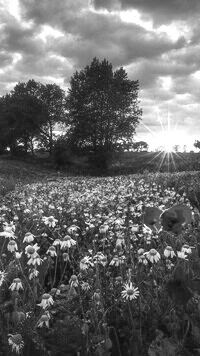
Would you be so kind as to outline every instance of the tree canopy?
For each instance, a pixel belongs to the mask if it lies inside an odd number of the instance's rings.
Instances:
[[[126,71],[122,68],[113,71],[112,64],[105,59],[101,62],[95,57],[90,65],[86,66],[83,70],[75,72],[70,81],[70,87],[67,98],[67,106],[69,122],[71,126],[69,133],[70,142],[78,149],[89,149],[95,152],[96,151],[104,149],[107,151],[114,149],[126,148],[131,148],[133,144],[133,136],[141,118],[142,111],[139,107],[138,96],[139,82],[128,79]]]

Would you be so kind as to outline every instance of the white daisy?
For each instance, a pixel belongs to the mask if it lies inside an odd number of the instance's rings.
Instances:
[[[41,327],[46,326],[48,329],[49,327],[50,314],[48,313],[46,313],[42,315],[39,320],[37,324],[37,327]]]
[[[123,298],[128,300],[137,299],[138,295],[139,297],[139,292],[138,287],[134,287],[132,283],[133,282],[129,282],[129,283],[124,284],[124,289],[121,293],[122,297]]]
[[[13,335],[12,334],[8,334],[9,337],[8,340],[9,345],[13,346],[12,347],[12,353],[13,351],[19,354],[24,345],[24,344],[21,334],[17,334]]]
[[[50,246],[47,251],[47,252],[45,253],[50,254],[51,257],[53,257],[57,256],[56,250],[55,246]]]
[[[61,242],[61,249],[70,248],[72,246],[76,245],[76,241],[73,239],[68,235],[66,235]]]
[[[39,306],[43,308],[44,309],[52,305],[53,305],[54,302],[52,296],[48,293],[44,293],[42,296],[42,298],[41,303],[37,304]]]
[[[76,275],[72,275],[69,281],[70,286],[73,287],[77,287],[79,283],[78,280],[77,276]]]
[[[166,258],[170,258],[168,257],[172,258],[177,255],[175,253],[171,246],[167,246],[164,251],[164,255]]]
[[[32,233],[28,232],[25,234],[25,236],[23,240],[24,244],[25,242],[29,243],[33,241],[34,241],[34,237],[35,237]]]
[[[19,249],[18,248],[17,244],[14,240],[10,240],[8,243],[7,247],[8,251],[13,252],[14,252]]]
[[[157,250],[153,249],[152,249],[149,251],[144,253],[144,254],[151,263],[155,263],[153,262],[157,263],[160,259],[161,258],[160,254]]]
[[[92,258],[88,256],[86,256],[80,260],[80,268],[81,270],[85,270],[89,268],[89,267],[93,267],[94,265],[92,262]]]
[[[10,289],[12,290],[10,291],[15,291],[13,290],[19,291],[19,289],[23,289],[22,283],[20,278],[15,278],[9,288]]]
[[[56,220],[53,216],[45,217],[45,215],[42,219],[42,220],[44,223],[46,225],[50,227],[54,228],[57,222],[58,222],[57,218]]]
[[[191,246],[190,246],[186,244],[184,244],[181,249],[181,251],[185,253],[190,254],[192,253],[192,249],[196,248]]]

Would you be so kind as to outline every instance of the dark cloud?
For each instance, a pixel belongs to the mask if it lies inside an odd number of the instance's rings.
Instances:
[[[184,21],[190,19],[195,16],[197,19],[200,9],[200,4],[199,0],[170,0],[166,1],[158,0],[114,0],[110,1],[104,0],[94,0],[93,4],[96,9],[102,9],[102,8],[110,10],[117,8],[124,10],[137,9],[144,17],[153,19],[154,23],[158,25],[166,23],[171,23],[174,21]]]
[[[37,25],[46,24],[51,25],[58,28],[62,28],[62,26],[66,26],[70,27],[73,23],[74,19],[79,18],[83,9],[88,6],[88,0],[61,0],[57,1],[51,0],[44,0],[40,1],[36,0],[20,0],[21,12],[24,20],[33,20]]]

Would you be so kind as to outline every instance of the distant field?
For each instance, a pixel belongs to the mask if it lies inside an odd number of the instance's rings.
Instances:
[[[119,155],[113,163],[112,167],[117,171],[117,169],[122,172],[127,170],[127,173],[143,173],[146,169],[150,172],[168,172],[187,171],[200,170],[200,153],[195,153],[181,152],[169,154],[165,154],[160,152],[126,152]]]

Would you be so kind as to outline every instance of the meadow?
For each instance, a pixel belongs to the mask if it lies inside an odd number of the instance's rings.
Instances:
[[[200,355],[200,217],[199,213],[200,195],[200,172],[170,173],[127,175],[100,177],[71,177],[37,169],[31,173],[30,165],[23,177],[18,173],[20,181],[1,195],[0,214],[0,246],[1,250],[0,269],[0,356],[22,354],[22,355],[79,356],[123,356],[130,355],[141,356]]]

